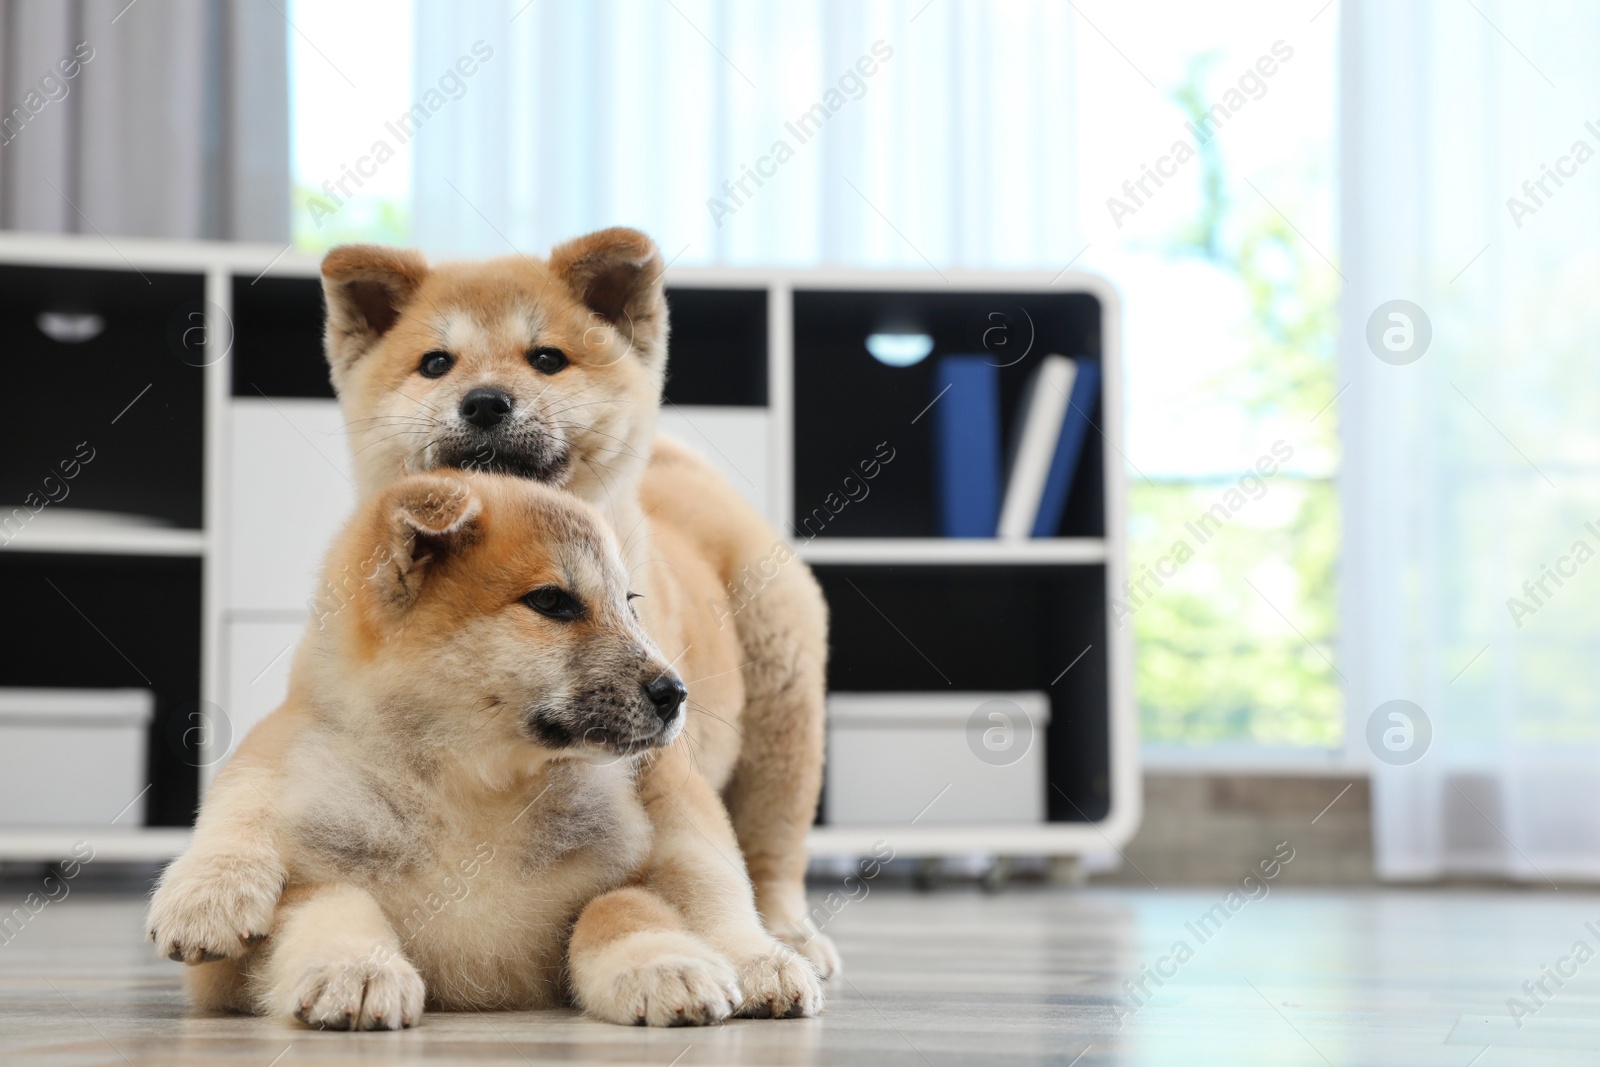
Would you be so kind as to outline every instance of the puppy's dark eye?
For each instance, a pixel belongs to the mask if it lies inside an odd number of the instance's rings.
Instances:
[[[420,373],[424,376],[430,378],[439,378],[443,376],[453,367],[455,360],[449,353],[441,351],[431,351],[423,355],[419,368]]]
[[[634,592],[629,592],[626,597],[629,608],[635,619],[639,618],[637,610],[633,605],[634,600],[642,597],[644,595]]]
[[[566,591],[554,586],[546,586],[532,591],[523,598],[524,603],[540,614],[559,621],[572,621],[580,618],[586,613],[583,604]]]
[[[529,362],[535,369],[544,374],[551,375],[556,374],[567,366],[569,361],[566,356],[561,350],[551,347],[543,347],[533,350],[529,355]]]

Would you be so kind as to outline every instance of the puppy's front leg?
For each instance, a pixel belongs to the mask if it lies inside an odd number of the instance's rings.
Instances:
[[[621,1024],[704,1025],[723,1021],[738,1007],[741,998],[735,971],[729,961],[687,930],[680,914],[649,890],[632,886],[607,892],[589,903],[578,918],[568,950],[573,992],[580,1007],[597,1018]]]
[[[645,884],[682,914],[688,928],[734,962],[743,998],[736,1014],[747,1017],[814,1016],[823,1006],[822,986],[814,964],[768,932],[757,912],[750,883],[730,820],[716,791],[684,758],[682,746],[675,744],[662,751],[640,778],[641,796],[653,826],[652,847],[645,866]]]
[[[163,871],[146,914],[146,932],[161,955],[192,964],[239,957],[269,932],[286,876],[274,835],[277,818],[268,798],[277,778],[271,769],[236,758],[219,776],[207,795],[190,847]],[[210,1008],[225,1005],[202,1003]]]
[[[290,888],[280,906],[277,929],[265,948],[265,959],[255,979],[254,1001],[259,1014],[296,1019],[318,1029],[361,1030],[398,1029],[415,1025],[422,1016],[425,992],[422,977],[402,953],[399,940],[376,900],[367,891],[351,885],[325,884]]]

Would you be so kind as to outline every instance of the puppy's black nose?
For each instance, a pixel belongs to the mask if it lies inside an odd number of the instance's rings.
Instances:
[[[509,394],[499,388],[481,387],[469,391],[461,402],[460,413],[465,420],[481,429],[489,429],[499,424],[513,409],[513,401]]]
[[[655,707],[658,715],[665,722],[670,722],[685,699],[687,691],[684,685],[676,676],[664,674],[657,677],[652,681],[642,685],[648,698]]]

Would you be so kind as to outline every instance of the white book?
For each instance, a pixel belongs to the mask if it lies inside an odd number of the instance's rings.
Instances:
[[[1019,422],[997,534],[1001,539],[1025,539],[1030,537],[1038,512],[1077,374],[1077,364],[1064,355],[1049,355],[1044,358],[1027,383],[1019,408]]]

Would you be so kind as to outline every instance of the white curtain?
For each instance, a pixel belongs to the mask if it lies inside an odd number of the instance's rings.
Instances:
[[[0,224],[8,230],[287,242],[289,227],[287,24],[277,4],[241,0],[0,0]]]
[[[1579,2],[1523,5],[1501,0],[1396,4],[1351,0],[1344,6],[1341,372],[1344,445],[1343,654],[1351,745],[1365,747],[1369,717],[1389,700],[1411,701],[1423,715],[1392,705],[1381,713],[1373,747],[1378,867],[1389,878],[1420,878],[1451,874],[1507,875],[1534,882],[1600,877],[1600,342],[1600,128],[1599,7]],[[1399,298],[1420,306],[1431,325],[1432,342],[1420,359],[1369,344],[1369,321],[1378,306]],[[1384,312],[1381,324],[1402,349],[1408,323]],[[1415,330],[1422,319],[1401,308]]]
[[[635,224],[656,236],[669,259],[691,263],[1060,266],[1078,249],[1073,159],[1072,8],[1043,0],[995,5],[968,0],[828,0],[757,4],[720,0],[491,0],[475,3],[418,0],[414,83],[419,96],[446,80],[446,103],[429,118],[433,132],[415,142],[414,238],[431,251],[476,255],[546,249],[557,240],[604,225]],[[493,53],[458,88],[449,72],[479,42]]]

